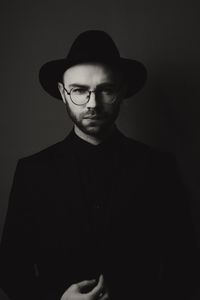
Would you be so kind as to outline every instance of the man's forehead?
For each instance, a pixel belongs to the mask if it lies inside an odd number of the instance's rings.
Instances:
[[[100,63],[93,62],[91,63],[84,63],[73,66],[65,71],[63,75],[63,81],[71,83],[75,80],[81,80],[81,82],[86,83],[89,81],[96,80],[102,82],[114,82],[117,76],[113,69],[107,65]]]

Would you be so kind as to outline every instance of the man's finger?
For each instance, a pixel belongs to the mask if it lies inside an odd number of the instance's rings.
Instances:
[[[76,288],[82,293],[86,293],[90,291],[96,284],[96,280],[94,279],[90,280],[86,280],[79,282],[76,284]]]
[[[97,297],[101,294],[102,291],[103,293],[104,287],[104,280],[103,275],[100,275],[99,280],[97,284],[88,294],[88,296],[89,296],[95,299]]]

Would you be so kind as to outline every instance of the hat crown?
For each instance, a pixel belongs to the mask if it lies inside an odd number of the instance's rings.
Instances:
[[[106,32],[98,30],[90,30],[80,34],[76,39],[72,45],[68,54],[66,58],[69,62],[71,61],[75,62],[75,61],[79,62],[80,61],[101,61],[99,62],[107,61],[111,62],[112,61],[117,61],[120,59],[120,55],[118,50],[113,40],[112,39]]]
[[[89,30],[80,34],[75,40],[70,49],[66,58],[59,59],[47,62],[41,68],[39,74],[39,79],[41,84],[45,91],[57,99],[61,100],[61,96],[58,87],[58,82],[62,82],[64,72],[71,67],[80,63],[95,62],[104,63],[109,66],[115,71],[120,71],[123,76],[123,79],[126,86],[126,93],[123,98],[127,98],[138,92],[144,85],[147,77],[147,71],[144,65],[138,61],[121,57],[117,47],[111,37],[106,32],[99,30]]]

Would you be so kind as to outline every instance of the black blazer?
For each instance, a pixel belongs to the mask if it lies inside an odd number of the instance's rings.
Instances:
[[[105,221],[101,232],[95,233],[92,222],[90,206],[84,198],[80,166],[74,154],[73,132],[66,139],[32,156],[22,159],[18,163],[10,198],[8,213],[4,230],[0,255],[0,264],[1,286],[12,300],[34,299],[43,300],[58,300],[67,288],[73,283],[86,279],[90,279],[98,277],[100,273],[104,274],[112,299],[145,299],[153,296],[156,299],[187,299],[195,282],[196,249],[193,229],[184,190],[180,182],[174,159],[171,154],[162,152],[140,143],[127,138],[118,133],[111,143],[115,160],[113,167],[114,180],[111,191],[107,197],[108,207],[104,217]]]

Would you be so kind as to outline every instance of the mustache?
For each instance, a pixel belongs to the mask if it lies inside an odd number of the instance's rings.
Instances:
[[[106,116],[106,114],[101,112],[96,111],[92,110],[94,111],[90,111],[84,114],[84,118],[102,118]]]

